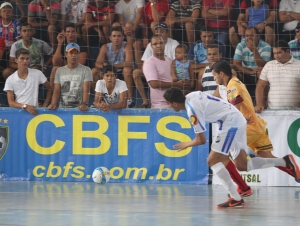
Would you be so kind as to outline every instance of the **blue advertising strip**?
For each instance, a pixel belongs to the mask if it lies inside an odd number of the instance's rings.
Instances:
[[[195,136],[193,129],[184,111],[177,113],[171,110],[151,110],[129,109],[105,113],[96,109],[91,109],[87,112],[81,112],[76,109],[62,109],[55,111],[40,109],[38,116],[33,116],[26,111],[9,108],[2,108],[0,112],[0,180],[64,181],[93,181],[91,176],[95,167],[104,166],[110,170],[111,182],[136,183],[169,183],[208,184],[208,167],[206,161],[209,151],[209,143],[177,152],[173,147],[176,143],[193,140]],[[205,134],[208,140],[209,134],[209,127],[206,123],[207,130]]]

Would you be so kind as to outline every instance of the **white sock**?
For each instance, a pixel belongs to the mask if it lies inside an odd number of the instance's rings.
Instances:
[[[252,158],[247,161],[247,171],[250,171],[256,169],[260,169],[273,167],[278,166],[286,167],[286,163],[284,159],[280,158],[266,158],[254,157],[256,158]]]
[[[218,176],[221,182],[224,187],[228,192],[233,199],[238,201],[242,199],[238,192],[237,193],[237,188],[235,184],[233,182],[231,178],[229,173],[223,164],[224,163],[219,162],[211,167],[212,171]]]

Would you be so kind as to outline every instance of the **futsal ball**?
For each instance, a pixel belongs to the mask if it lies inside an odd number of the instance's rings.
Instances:
[[[92,177],[94,182],[96,183],[103,184],[108,183],[110,178],[110,174],[109,170],[105,167],[97,167],[93,172]]]

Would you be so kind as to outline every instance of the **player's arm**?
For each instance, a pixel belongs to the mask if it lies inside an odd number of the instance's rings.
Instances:
[[[200,133],[197,133],[195,138],[191,141],[186,142],[182,142],[175,145],[173,147],[179,151],[181,151],[189,147],[191,147],[201,145],[206,143],[206,138],[204,132]]]
[[[88,91],[90,91],[90,87],[91,83],[90,81],[85,81],[83,84],[83,99],[82,103],[78,106],[78,110],[83,111],[87,111],[88,109],[88,105],[90,92]]]
[[[173,82],[177,81],[178,80],[177,77],[175,67],[175,60],[172,61],[171,70],[172,78]]]
[[[120,94],[120,99],[119,103],[118,103],[111,105],[108,106],[109,110],[112,109],[119,109],[126,108],[127,106],[127,96],[128,92],[127,90],[121,93]]]
[[[18,66],[15,60],[15,57],[9,57],[9,67],[17,70],[18,68]]]

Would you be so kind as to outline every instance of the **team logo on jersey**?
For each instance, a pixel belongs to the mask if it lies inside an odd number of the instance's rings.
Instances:
[[[220,136],[217,136],[215,142],[218,143],[220,142],[221,138]]]
[[[198,119],[195,115],[191,115],[189,121],[190,121],[192,125],[196,125],[198,123]]]
[[[9,30],[12,34],[14,32],[14,28],[10,28],[10,30]]]
[[[236,88],[233,88],[229,90],[228,89],[227,94],[228,94],[236,90]]]

